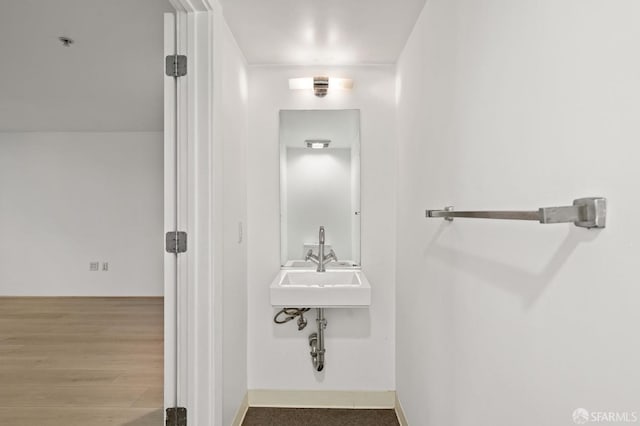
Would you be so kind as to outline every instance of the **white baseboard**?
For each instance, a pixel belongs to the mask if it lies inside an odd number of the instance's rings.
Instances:
[[[400,426],[408,426],[408,422],[404,413],[400,402],[396,392],[395,399],[395,410]]]
[[[248,392],[244,397],[232,423],[232,426],[241,426],[243,422],[249,407],[249,405]]]
[[[277,390],[248,390],[248,405],[251,407],[278,407],[301,408],[341,408],[364,409],[394,409],[396,406],[396,395],[395,391],[299,391]]]

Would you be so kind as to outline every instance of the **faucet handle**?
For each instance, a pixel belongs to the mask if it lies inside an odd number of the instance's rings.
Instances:
[[[338,259],[333,249],[331,249],[328,255],[326,255],[324,259],[323,264],[326,264],[332,261],[337,262],[338,262]]]
[[[319,263],[320,261],[317,255],[313,254],[313,250],[311,249],[309,249],[305,257],[305,261],[309,261],[310,260],[314,263]]]

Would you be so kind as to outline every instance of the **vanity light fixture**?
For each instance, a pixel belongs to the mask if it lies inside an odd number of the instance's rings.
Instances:
[[[352,89],[353,85],[353,80],[344,78],[332,78],[325,76],[314,76],[316,77],[302,78],[293,78],[289,79],[289,88],[292,90],[304,90],[313,89],[316,96],[321,97],[325,97],[329,89],[340,89],[345,90]]]
[[[306,146],[307,148],[316,149],[321,149],[328,148],[330,143],[331,143],[331,140],[323,139],[307,139],[306,141],[305,139]]]

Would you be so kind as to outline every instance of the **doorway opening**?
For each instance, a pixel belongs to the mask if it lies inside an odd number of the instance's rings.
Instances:
[[[4,423],[15,425],[132,425],[161,424],[164,417],[164,189],[164,120],[163,113],[164,27],[163,14],[175,10],[168,1],[87,1],[55,0],[48,2],[4,2],[0,7],[0,53],[13,59],[5,63],[0,89],[0,232],[11,243],[0,245],[0,383],[0,415]]]

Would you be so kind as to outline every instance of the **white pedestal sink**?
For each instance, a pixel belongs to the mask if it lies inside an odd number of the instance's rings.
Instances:
[[[270,285],[270,292],[271,304],[276,307],[307,307],[311,308],[318,307],[365,307],[371,305],[371,287],[364,273],[360,270],[346,270],[329,270],[320,273],[315,271],[305,270],[281,270]]]

